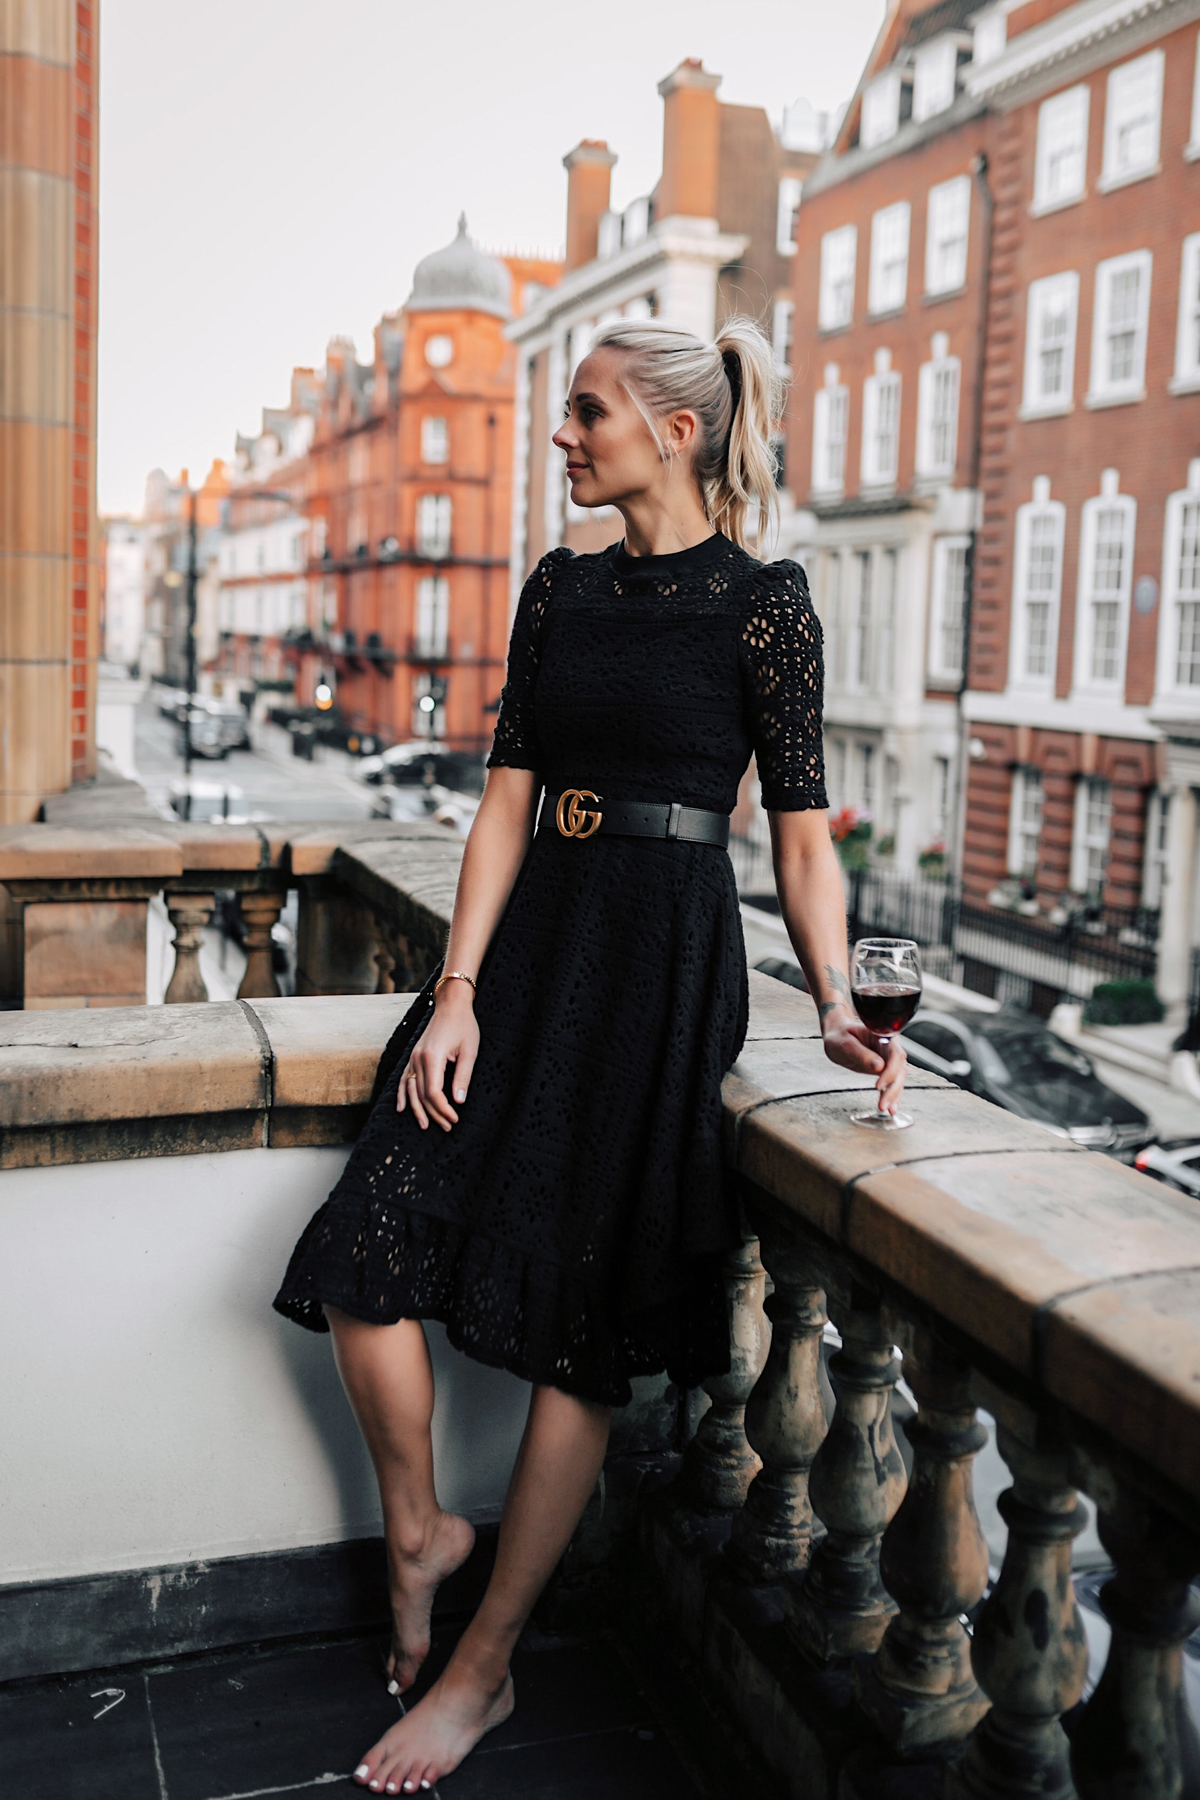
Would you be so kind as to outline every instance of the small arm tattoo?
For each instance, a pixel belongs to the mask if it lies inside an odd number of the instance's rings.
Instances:
[[[830,1001],[823,1003],[818,1009],[819,1017],[822,1021],[831,1013],[836,1010],[843,1004],[841,1000]]]
[[[852,997],[849,983],[845,975],[833,965],[825,964],[825,972],[834,991],[844,999],[846,1003],[852,1005]]]

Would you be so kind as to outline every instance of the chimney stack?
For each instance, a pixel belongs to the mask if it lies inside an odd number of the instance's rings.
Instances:
[[[568,272],[593,260],[597,255],[599,221],[609,209],[611,169],[618,159],[603,140],[583,140],[562,159],[568,174],[568,193],[565,272]]]
[[[699,59],[686,59],[657,85],[664,102],[664,140],[662,173],[655,198],[655,217],[660,220],[677,215],[717,219],[718,212],[720,104],[716,96],[722,77],[707,72]]]

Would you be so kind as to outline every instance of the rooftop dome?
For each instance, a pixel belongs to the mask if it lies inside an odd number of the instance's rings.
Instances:
[[[480,251],[468,237],[466,216],[459,217],[457,236],[452,243],[422,259],[415,268],[412,292],[406,303],[406,310],[430,311],[463,309],[486,312],[504,319],[510,318],[510,279],[504,264]]]

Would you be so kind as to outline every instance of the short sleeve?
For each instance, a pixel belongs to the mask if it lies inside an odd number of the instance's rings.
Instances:
[[[795,811],[827,807],[823,750],[823,645],[821,628],[811,601],[804,569],[794,562],[782,561],[764,566],[757,576],[743,631],[742,667],[764,809],[775,811]]]
[[[487,767],[510,767],[538,771],[541,765],[535,722],[535,696],[543,622],[550,594],[557,554],[542,558],[525,583],[518,604],[509,643],[506,681],[501,696],[492,748],[487,760]]]

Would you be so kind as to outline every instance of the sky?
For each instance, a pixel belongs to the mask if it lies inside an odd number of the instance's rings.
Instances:
[[[564,236],[565,152],[583,137],[605,138],[620,157],[612,175],[615,206],[651,189],[662,161],[658,80],[688,55],[723,76],[722,99],[763,105],[775,122],[798,95],[830,112],[850,95],[885,10],[876,0],[606,0],[583,9],[523,0],[504,6],[473,0],[204,0],[105,0],[101,9],[99,495],[101,511],[140,511],[146,473],[156,465],[200,479],[214,456],[231,457],[236,431],[257,432],[262,406],[285,404],[293,365],[320,366],[330,336],[351,335],[365,358],[377,318],[405,301],[416,261],[452,238],[460,210],[486,249],[559,251]]]

